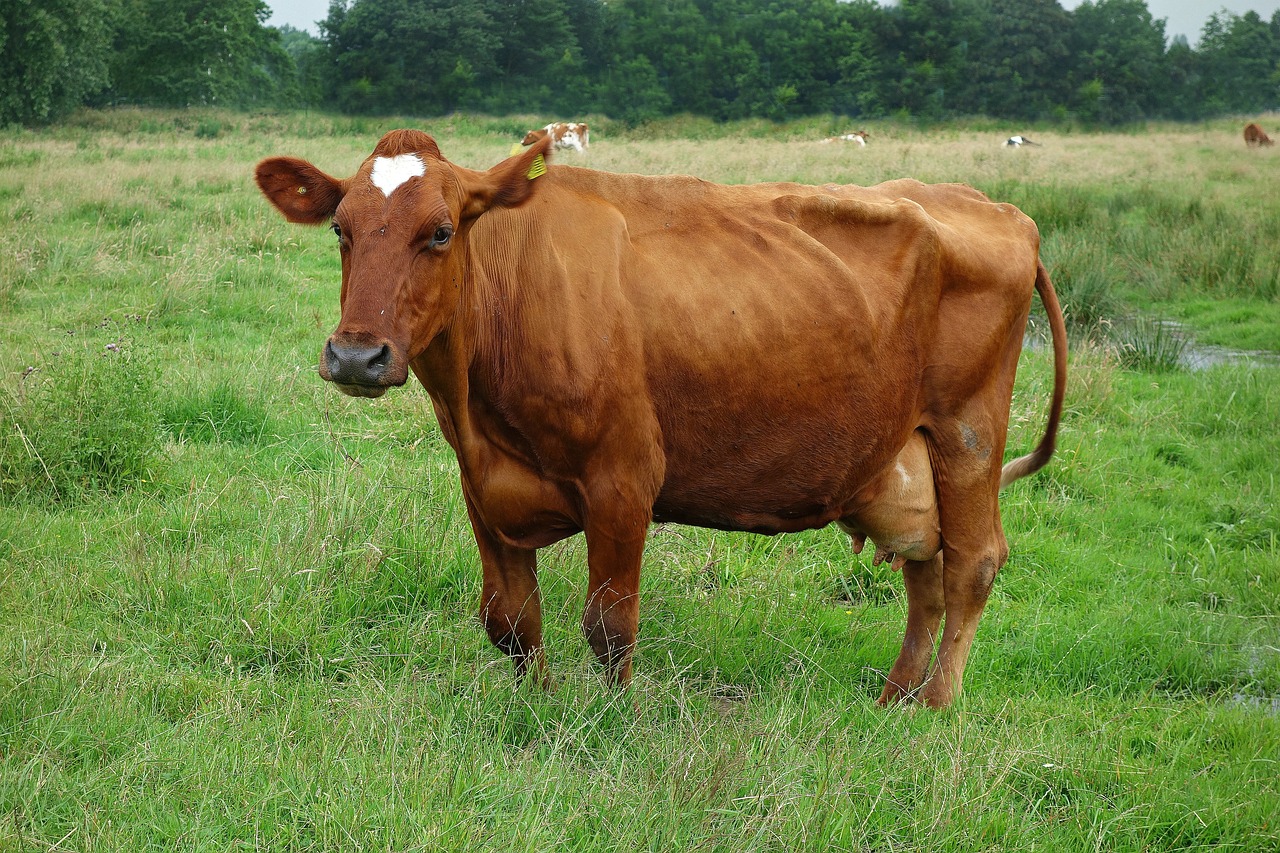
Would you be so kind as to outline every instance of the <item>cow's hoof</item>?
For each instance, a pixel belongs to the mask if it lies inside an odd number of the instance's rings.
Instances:
[[[887,681],[880,696],[877,700],[878,705],[885,708],[913,704],[914,697],[912,691],[904,688],[900,685],[891,681]]]

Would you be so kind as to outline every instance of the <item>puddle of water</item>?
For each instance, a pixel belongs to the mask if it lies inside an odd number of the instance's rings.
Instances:
[[[1262,711],[1273,716],[1280,716],[1280,696],[1262,697],[1236,693],[1225,703],[1230,706]]]
[[[1182,341],[1184,346],[1178,362],[1191,370],[1201,370],[1224,364],[1253,364],[1271,366],[1280,365],[1280,352],[1261,350],[1242,350],[1219,346],[1198,344],[1181,323],[1171,320],[1162,320],[1156,322]]]
[[[1178,339],[1181,345],[1177,363],[1190,370],[1203,370],[1222,365],[1241,364],[1272,367],[1280,366],[1280,352],[1269,350],[1246,350],[1197,343],[1192,335],[1176,320],[1155,321],[1157,325],[1167,330]],[[1047,330],[1029,328],[1024,338],[1024,348],[1040,352],[1048,347]]]
[[[1263,366],[1280,366],[1280,353],[1273,351],[1262,351],[1240,350],[1209,345],[1200,345],[1190,342],[1178,361],[1191,370],[1201,370],[1224,364],[1251,364]]]

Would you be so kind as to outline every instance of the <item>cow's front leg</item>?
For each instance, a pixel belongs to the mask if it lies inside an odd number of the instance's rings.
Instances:
[[[536,576],[536,550],[504,545],[483,526],[475,512],[471,511],[471,519],[482,562],[483,580],[479,616],[492,643],[513,659],[517,679],[534,678],[545,688],[550,688],[550,677],[543,648],[540,594]]]
[[[604,668],[606,681],[617,686],[629,685],[632,672],[632,658],[638,628],[640,568],[649,518],[647,514],[632,519],[588,524],[586,531],[589,571],[589,582],[582,624],[587,640]]]

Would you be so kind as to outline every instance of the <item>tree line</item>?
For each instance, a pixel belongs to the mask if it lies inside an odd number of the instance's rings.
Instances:
[[[311,107],[351,114],[536,113],[571,116],[594,113],[633,123],[682,112],[725,120],[753,117],[781,120],[816,114],[934,119],[972,115],[1021,120],[1072,120],[1095,125],[1151,119],[1184,120],[1280,108],[1280,11],[1267,22],[1254,12],[1211,14],[1194,49],[1182,37],[1167,42],[1163,21],[1152,17],[1143,0],[1088,0],[1068,11],[1055,0],[901,0],[884,6],[870,0],[333,0],[317,38],[300,29],[268,27],[269,9],[261,0],[8,0],[0,6],[0,124],[49,122],[81,106],[128,104],[160,106]]]

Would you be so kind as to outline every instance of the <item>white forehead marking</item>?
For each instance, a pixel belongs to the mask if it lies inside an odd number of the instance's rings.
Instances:
[[[388,197],[400,186],[412,177],[422,176],[425,172],[425,163],[415,154],[403,154],[390,158],[378,156],[375,160],[371,175],[371,182]]]

